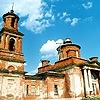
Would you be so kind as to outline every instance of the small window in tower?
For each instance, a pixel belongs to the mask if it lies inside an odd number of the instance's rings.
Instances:
[[[14,51],[15,49],[15,45],[14,47],[15,41],[13,38],[11,38],[9,44],[9,49],[10,51]]]
[[[58,95],[58,86],[56,85],[54,85],[54,95]]]
[[[12,18],[11,26],[14,28],[15,18]]]

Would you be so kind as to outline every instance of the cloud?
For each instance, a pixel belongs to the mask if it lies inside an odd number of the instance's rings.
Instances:
[[[84,19],[83,18],[83,22],[86,22],[84,23],[88,22],[92,22],[93,20],[93,16],[89,17],[88,17]]]
[[[33,75],[37,73],[38,71],[37,67],[36,69],[33,70],[25,74],[26,75]]]
[[[67,23],[71,22],[71,18],[66,18],[65,21]]]
[[[34,69],[31,71],[25,74],[28,75],[33,75],[37,73],[38,73],[38,68],[41,67],[42,67],[42,63],[40,61],[38,65],[35,69]]]
[[[35,9],[31,10],[31,12],[28,14],[28,18],[26,20],[22,22],[21,26],[25,26],[28,29],[36,33],[41,33],[42,31],[45,30],[45,28],[52,26],[53,24],[52,23],[54,21],[54,16],[52,11],[52,7],[50,8],[48,7],[47,3],[44,2],[41,2],[41,0],[38,1],[38,0],[35,0],[39,2],[40,1],[41,3],[38,6],[37,5]],[[34,4],[38,4],[38,3],[34,3]],[[33,10],[35,10],[33,11]],[[33,12],[32,12],[33,11]],[[35,11],[35,12],[34,12]]]
[[[49,0],[52,2],[57,2],[61,0],[59,0]]]
[[[81,5],[86,9],[88,9],[92,8],[93,4],[92,2],[88,2]]]
[[[65,12],[61,13],[63,14],[59,13],[57,14],[57,18],[58,16],[60,20],[62,20],[66,23],[70,23],[71,26],[74,26],[78,23],[79,19],[80,18],[71,18],[69,13]]]
[[[71,24],[73,26],[74,26],[78,23],[79,19],[77,18],[73,18]]]
[[[65,21],[65,23],[70,23],[71,26],[74,26],[78,23],[79,19],[80,18],[71,18],[73,19],[69,18],[66,18]]]
[[[42,56],[41,58],[44,59],[53,58],[51,57],[56,57],[57,55],[57,50],[56,50],[59,45],[59,43],[62,43],[64,41],[62,39],[58,39],[57,41],[52,40],[48,40],[45,44],[43,44],[40,50],[40,52]]]
[[[47,59],[52,58],[50,59],[57,57],[57,50],[56,50],[58,46],[62,44],[63,42],[63,40],[62,39],[58,39],[57,41],[52,40],[48,40],[45,44],[43,44],[40,50],[41,55],[41,59]],[[37,73],[38,72],[38,68],[41,67],[42,67],[42,63],[40,62],[39,62],[36,68],[33,70],[27,73],[26,75],[33,75]]]
[[[47,28],[51,26],[52,26],[52,22],[53,22],[55,18],[52,10],[53,9],[52,5],[47,6],[49,5],[48,4],[42,0],[24,0],[24,3],[23,0],[20,0],[20,4],[18,0],[6,0],[6,4],[4,0],[1,0],[0,3],[0,15],[1,15],[11,10],[12,8],[12,4],[14,1],[14,9],[15,13],[17,13],[21,18],[22,16],[24,20],[21,22],[21,26],[23,27],[26,27],[26,29],[30,30],[36,33],[40,33]]]
[[[27,66],[27,63],[24,63],[24,66]]]
[[[68,12],[63,12],[62,16],[61,17],[59,13],[58,14],[58,18],[60,16],[60,19],[66,18],[66,17],[70,15],[71,14],[66,13]]]

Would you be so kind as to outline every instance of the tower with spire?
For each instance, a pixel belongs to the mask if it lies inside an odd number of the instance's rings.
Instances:
[[[1,31],[0,32],[0,55],[1,65],[7,65],[6,63],[11,62],[13,62],[13,65],[9,64],[11,65],[5,66],[0,66],[2,68],[8,69],[9,70],[15,70],[24,71],[24,56],[22,52],[22,43],[23,33],[19,32],[18,29],[18,25],[19,17],[15,14],[13,8],[11,11],[3,15],[3,26]],[[21,66],[14,65],[14,63],[20,63]],[[6,64],[1,64],[4,63],[5,60],[5,63]],[[9,66],[11,66],[11,69],[10,68]]]
[[[22,45],[23,33],[19,32],[18,29],[18,24],[19,18],[14,12],[13,7],[12,10],[9,12],[4,14],[3,17],[3,26],[0,32],[0,96],[6,97],[5,98],[4,100],[6,100],[6,98],[10,98],[9,97],[13,99],[11,100],[16,100],[13,98],[16,98],[18,100],[24,100],[22,99],[24,92],[23,94],[23,90],[24,86],[23,88],[24,82],[23,84],[24,74],[24,56],[22,52]]]

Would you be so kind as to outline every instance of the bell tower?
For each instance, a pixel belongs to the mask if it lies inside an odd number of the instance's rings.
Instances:
[[[15,14],[13,10],[11,10],[11,11],[3,15],[3,26],[1,31],[0,32],[0,68],[8,69],[9,70],[13,70],[24,71],[24,56],[22,52],[22,41],[23,35],[22,33],[18,31],[18,25],[19,17]]]
[[[11,11],[3,15],[4,25],[2,26],[10,29],[17,30],[18,30],[18,24],[19,18],[16,14],[15,15],[13,10],[12,9]]]
[[[66,38],[63,42],[63,44],[57,48],[58,54],[58,60],[62,60],[67,58],[70,57],[80,57],[80,49],[81,47],[79,45],[75,44],[73,44],[70,38]]]

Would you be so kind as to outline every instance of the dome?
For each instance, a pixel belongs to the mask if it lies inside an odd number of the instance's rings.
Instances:
[[[72,42],[70,38],[66,38],[63,43],[66,44],[66,43],[69,44],[67,43],[71,44]]]

